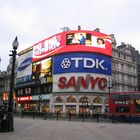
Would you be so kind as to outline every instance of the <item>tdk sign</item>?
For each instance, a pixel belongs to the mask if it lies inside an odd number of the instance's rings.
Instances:
[[[64,68],[70,68],[71,64],[71,60],[72,62],[73,60],[75,65],[74,66],[75,68],[79,68],[80,63],[83,63],[83,68],[89,68],[90,69],[95,67],[96,69],[100,69],[100,68],[104,70],[106,70],[108,69],[104,67],[105,60],[103,60],[95,59],[95,60],[91,58],[84,58],[79,57],[75,58],[71,58],[70,61],[68,58],[64,58],[61,64],[61,67]]]
[[[21,71],[27,68],[32,62],[32,57],[30,57],[26,59],[19,65],[18,70],[19,71]]]
[[[74,53],[72,54],[68,54],[56,56],[54,58],[54,74],[67,73],[73,73],[71,72],[80,73],[98,73],[102,74],[111,75],[111,57],[103,55],[98,54],[94,54],[90,53],[91,54],[83,53]]]

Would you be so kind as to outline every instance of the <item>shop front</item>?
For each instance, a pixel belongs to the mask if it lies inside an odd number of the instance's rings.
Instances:
[[[63,113],[69,113],[69,112],[74,114],[75,113],[88,113],[86,114],[93,113],[103,113],[105,112],[105,108],[108,104],[107,103],[105,104],[106,99],[108,95],[97,95],[99,94],[93,95],[95,94],[91,95],[87,95],[83,94],[83,95],[79,93],[80,95],[77,94],[73,95],[64,94],[60,96],[58,95],[53,95],[53,101],[51,102],[51,106],[55,107],[54,108],[54,112],[60,111],[58,112]]]
[[[48,94],[44,95],[38,95],[32,96],[18,97],[18,110],[21,111],[23,110],[28,112],[32,111],[41,112],[45,112],[50,110],[50,94],[46,95]]]

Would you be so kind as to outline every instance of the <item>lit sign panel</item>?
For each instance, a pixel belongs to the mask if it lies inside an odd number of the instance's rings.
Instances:
[[[54,74],[67,73],[72,73],[74,72],[79,73],[98,73],[102,74],[111,75],[111,57],[99,54],[87,53],[70,53],[72,54],[68,54],[58,55],[54,57]]]
[[[18,58],[18,69],[16,83],[20,83],[29,81],[31,80],[32,68],[32,55],[33,51],[30,47],[29,51],[27,48],[26,51],[22,51],[22,54],[21,52]]]
[[[60,33],[53,36],[33,45],[33,62],[43,59],[43,58],[51,56],[57,54],[68,52],[95,52],[104,54],[110,56],[112,56],[112,50],[111,37],[108,35],[102,33],[91,31],[85,31],[79,30],[77,31],[69,31]]]
[[[60,47],[61,43],[60,41],[61,39],[61,34],[57,34],[59,35],[56,35],[47,39],[44,40],[38,43],[33,46],[33,61],[39,60],[48,56],[50,56],[56,53],[54,52],[58,50],[57,49]]]
[[[32,57],[30,57],[26,59],[19,65],[18,70],[18,71],[22,71],[28,67],[32,62]]]
[[[53,76],[53,81],[55,81],[55,83],[53,85],[53,92],[77,92],[75,91],[82,92],[97,92],[108,93],[107,83],[107,79],[110,77],[106,75],[93,74],[77,73],[70,73],[66,75],[62,74],[58,74]]]
[[[94,36],[90,33],[84,33],[80,32],[82,33],[75,33],[67,34],[66,37],[66,45],[76,45],[78,44],[87,46],[91,46],[99,48],[104,48],[105,50],[106,44],[104,44],[108,41],[109,43],[110,41],[108,37],[106,39],[106,36]]]
[[[27,75],[23,77],[21,77],[16,79],[16,82],[17,84],[25,82],[30,81],[32,80],[32,76],[31,75]]]
[[[84,52],[94,52],[101,53],[107,55],[112,56],[112,52],[111,37],[108,35],[102,33],[96,32],[92,31],[94,32],[78,31],[80,32],[76,31],[78,32],[74,32],[68,33],[66,35],[66,41],[67,51],[71,52],[75,51],[73,52],[79,52],[77,51]]]
[[[18,97],[18,102],[27,101],[31,101],[32,99],[32,97],[30,96],[27,96],[23,97]]]
[[[32,79],[39,79],[45,77],[51,77],[52,73],[52,65],[51,58],[49,58],[36,62],[33,63],[32,72]]]

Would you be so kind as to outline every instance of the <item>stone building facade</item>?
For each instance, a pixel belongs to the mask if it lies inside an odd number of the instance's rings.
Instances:
[[[10,89],[11,75],[12,64],[12,60],[10,57],[9,63],[7,67],[7,70],[5,71],[0,71],[0,103],[8,103],[8,98]],[[15,69],[15,79],[16,81],[16,76],[17,70],[16,72],[17,68],[17,64],[16,62]],[[15,99],[15,96],[14,97]]]
[[[119,91],[117,92],[126,91],[136,91],[138,87],[137,86],[137,67],[136,60],[135,62],[132,58],[132,54],[130,50],[130,46],[128,45],[127,44],[125,48],[115,47],[113,47],[112,64],[112,80],[113,84],[112,91]],[[125,45],[123,44],[119,45],[121,46]]]

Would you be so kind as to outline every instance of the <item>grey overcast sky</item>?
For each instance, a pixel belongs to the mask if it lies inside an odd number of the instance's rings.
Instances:
[[[140,51],[140,0],[0,0],[0,55],[1,59],[0,70],[6,70],[7,66],[9,62],[9,55],[12,48],[12,43],[16,36],[18,36],[19,44],[18,52],[29,47],[38,42],[50,36],[62,31],[60,28],[67,26],[71,29],[76,29],[79,24],[83,30],[93,30],[98,27],[101,32],[108,34],[114,34],[117,41],[117,45],[120,45],[121,41],[130,44],[138,50]]]

